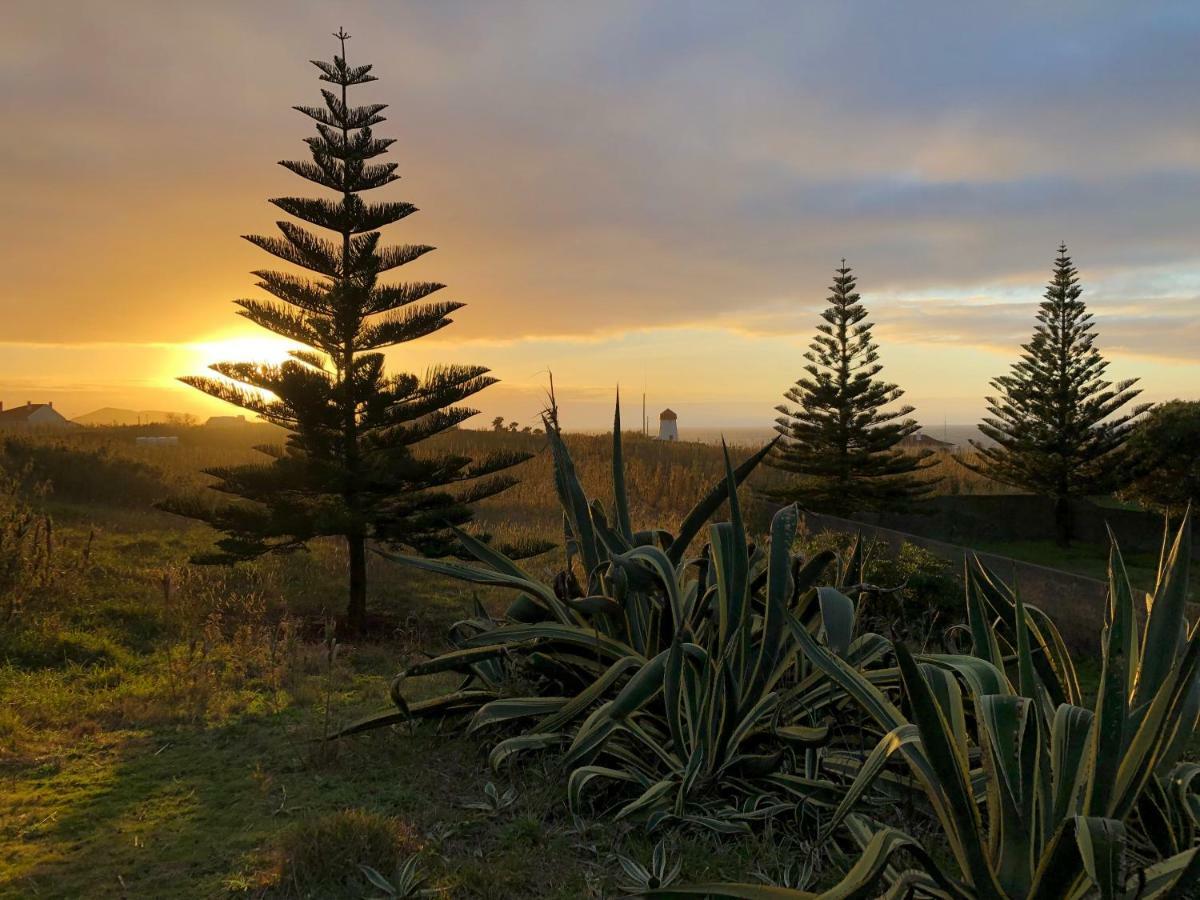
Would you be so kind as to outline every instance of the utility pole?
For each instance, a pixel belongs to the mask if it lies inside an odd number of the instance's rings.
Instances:
[[[648,436],[648,422],[646,408],[646,382],[647,384],[645,365],[643,366],[643,383],[642,406],[642,411],[643,437]]]

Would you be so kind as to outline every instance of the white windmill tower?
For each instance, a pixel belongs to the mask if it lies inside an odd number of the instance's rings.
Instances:
[[[669,441],[678,441],[677,414],[668,407],[660,413],[660,419],[658,439]]]

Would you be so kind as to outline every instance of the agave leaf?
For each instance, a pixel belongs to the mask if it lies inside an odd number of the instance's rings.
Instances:
[[[568,624],[545,622],[530,624],[516,624],[468,637],[462,641],[465,647],[476,647],[506,645],[520,645],[530,640],[541,639],[540,645],[576,648],[595,658],[608,657],[614,660],[634,654],[629,646],[620,641],[590,629]]]
[[[735,752],[740,743],[778,709],[780,700],[779,696],[774,693],[769,693],[760,698],[741,719],[729,734],[726,744],[722,748],[722,756],[727,756]]]
[[[735,531],[731,523],[718,523],[711,526],[712,555],[717,585],[718,652],[724,653],[735,636],[743,620],[747,585],[747,564],[745,543],[738,544]]]
[[[535,581],[533,577],[508,556],[486,543],[476,538],[458,527],[451,525],[450,529],[462,546],[480,561],[505,574],[529,581]]]
[[[1102,667],[1096,704],[1093,759],[1094,767],[1091,773],[1086,808],[1088,814],[1099,815],[1108,809],[1117,774],[1129,737],[1125,732],[1131,729],[1128,704],[1136,674],[1136,647],[1132,597],[1120,553],[1114,542],[1110,552],[1109,570],[1110,588],[1108,622],[1103,634]]]
[[[586,572],[592,572],[601,562],[589,506],[568,449],[557,427],[547,421],[546,434],[552,457],[556,489],[572,536]]]
[[[1146,880],[1145,887],[1138,900],[1163,900],[1193,896],[1196,887],[1200,885],[1200,848],[1193,848],[1148,867],[1145,871]]]
[[[662,691],[664,670],[668,651],[664,651],[636,672],[615,698],[593,711],[579,728],[564,760],[566,764],[570,765],[597,751],[620,721],[650,701]]]
[[[1147,708],[1120,764],[1107,811],[1112,818],[1123,819],[1132,808],[1146,781],[1152,776],[1156,753],[1167,744],[1164,733],[1172,725],[1177,726],[1180,713],[1188,701],[1191,689],[1200,671],[1200,629],[1195,629],[1184,656],[1169,671],[1171,676],[1160,688]]]
[[[578,812],[582,807],[583,792],[591,782],[600,779],[623,782],[637,785],[641,783],[640,779],[625,770],[593,765],[577,767],[571,773],[568,780],[568,800],[569,808],[574,812]]]
[[[1049,680],[1048,691],[1052,704],[1063,703],[1081,706],[1083,699],[1077,673],[1069,651],[1059,631],[1047,614],[1035,606],[1025,605],[1025,611],[1031,632],[1037,635],[1040,651],[1035,659],[1035,666],[1042,675],[1043,685]],[[1061,696],[1053,687],[1057,685],[1063,690]]]
[[[608,693],[615,683],[629,672],[643,665],[645,661],[642,657],[630,655],[618,659],[604,673],[568,702],[555,714],[547,717],[543,724],[546,730],[554,731],[558,730]]]
[[[1175,854],[1191,844],[1181,839],[1186,829],[1180,826],[1180,810],[1173,807],[1173,799],[1167,786],[1161,778],[1155,777],[1148,780],[1136,804],[1137,824],[1161,859]]]
[[[503,572],[482,569],[472,566],[412,555],[392,553],[378,549],[374,551],[384,558],[418,569],[450,577],[464,582],[519,589],[535,597],[561,622],[575,622],[576,618],[558,599],[551,588],[533,579],[517,576]]]
[[[845,657],[848,652],[853,635],[855,614],[853,601],[833,587],[817,587],[821,616],[821,621],[826,641],[833,652],[840,657]]]
[[[966,587],[966,600],[969,628],[972,636],[973,650],[976,656],[987,661],[997,668],[1003,670],[1003,655],[1000,649],[995,632],[990,623],[980,583],[973,568],[966,562],[966,576],[964,580]],[[980,565],[976,556],[976,566]]]
[[[498,743],[489,753],[489,764],[494,771],[499,772],[504,765],[518,753],[534,750],[543,750],[559,746],[564,740],[565,736],[561,733],[545,732],[539,732],[512,737]]]
[[[889,731],[905,723],[905,719],[891,702],[867,679],[818,643],[809,633],[807,628],[792,614],[787,619],[788,626],[809,661],[861,705],[880,727]]]
[[[948,725],[926,681],[911,654],[903,644],[897,644],[896,651],[902,680],[930,767],[944,802],[934,802],[959,866],[983,896],[1002,896],[1002,892],[990,867],[983,840],[982,824],[970,780],[968,762],[959,752]]]
[[[1009,694],[1014,693],[1012,686],[1003,670],[982,658],[951,654],[920,655],[920,661],[950,670],[963,680],[975,701],[984,696],[996,694]]]
[[[1014,632],[1016,639],[1018,670],[1018,690],[1020,695],[1031,700],[1038,700],[1037,677],[1035,673],[1029,635],[1029,625],[1019,590],[1013,589]]]
[[[985,696],[980,702],[981,739],[987,758],[985,768],[994,774],[988,783],[988,812],[993,840],[992,858],[997,878],[1008,896],[1022,896],[1028,891],[1033,869],[1035,823],[1034,812],[1038,796],[1036,776],[1037,752],[1039,747],[1038,718],[1034,711],[1033,700],[1010,694]]]
[[[663,688],[664,694],[664,711],[673,749],[676,754],[682,756],[686,753],[686,747],[684,727],[685,713],[685,703],[683,693],[685,689],[683,675],[684,655],[681,641],[677,633],[669,649],[664,668]]]
[[[846,655],[847,662],[860,669],[871,667],[886,657],[892,651],[892,644],[888,639],[876,633],[869,632],[853,638]]]
[[[412,664],[404,673],[406,677],[415,677],[449,671],[469,672],[472,665],[482,661],[502,656],[513,650],[531,649],[539,644],[540,639],[532,638],[521,642],[491,645],[453,650],[432,658]],[[495,632],[485,632],[492,635]]]
[[[718,834],[733,835],[744,835],[752,832],[748,822],[738,819],[734,819],[725,814],[721,816],[696,814],[678,814],[662,811],[658,811],[650,814],[647,820],[647,830],[653,831],[669,823],[678,823],[682,825],[695,825]]]
[[[797,597],[816,587],[819,580],[830,565],[837,561],[837,555],[831,550],[822,550],[814,555],[795,570],[793,578],[794,582],[793,596]]]
[[[628,544],[634,545],[635,541],[631,523],[623,457],[620,409],[620,397],[618,388],[614,412],[612,463],[612,472],[614,496],[614,506],[618,530]]]
[[[598,541],[598,549],[604,549],[597,567],[603,567],[605,558],[614,554],[625,552],[631,549],[631,545],[621,533],[610,526],[606,513],[602,504],[599,500],[592,500],[589,505],[589,509],[593,527]]]
[[[1051,761],[1054,792],[1051,817],[1055,824],[1076,812],[1082,806],[1081,795],[1095,764],[1089,753],[1093,738],[1094,713],[1084,708],[1064,704],[1056,710],[1051,732]]]
[[[578,612],[593,616],[603,615],[608,616],[620,616],[623,612],[622,607],[609,597],[602,595],[592,595],[587,597],[577,598],[569,598],[563,601],[568,607]]]
[[[1147,619],[1140,651],[1140,662],[1132,705],[1136,707],[1148,703],[1166,679],[1186,638],[1187,627],[1186,608],[1190,555],[1190,509],[1185,515],[1169,552],[1160,566],[1156,587],[1147,610]]]
[[[488,726],[517,719],[544,716],[559,710],[568,702],[568,697],[535,697],[502,698],[486,704],[478,709],[467,729],[467,733],[472,733]]]
[[[654,573],[657,582],[666,593],[671,614],[672,624],[671,633],[675,632],[685,621],[683,603],[679,591],[678,575],[668,556],[659,548],[651,546],[640,546],[613,558],[614,566],[630,566],[642,562]]]
[[[646,812],[667,802],[669,796],[678,786],[678,781],[672,778],[667,778],[650,785],[642,794],[622,807],[613,817],[616,821]]]
[[[791,580],[791,547],[794,541],[799,518],[798,508],[794,503],[778,511],[772,518],[766,581],[765,604],[759,652],[750,684],[757,687],[774,672],[782,652],[786,630],[784,620],[792,592]]]
[[[1186,698],[1173,726],[1174,730],[1169,743],[1160,751],[1156,764],[1156,772],[1165,775],[1177,764],[1180,758],[1188,749],[1197,729],[1197,721],[1200,716],[1200,679],[1196,679],[1187,689]]]
[[[385,891],[385,896],[394,896],[396,893],[396,888],[381,873],[369,866],[364,864],[358,864],[359,869],[367,880],[375,887],[381,890]]]
[[[1088,876],[1098,889],[1102,900],[1114,900],[1123,892],[1122,869],[1125,841],[1125,829],[1123,823],[1117,820],[1100,817],[1078,817],[1076,821],[1075,836],[1083,864]]]
[[[397,710],[393,708],[360,719],[341,729],[331,737],[338,738],[361,733],[387,727],[411,720],[411,714],[406,710]]]
[[[927,682],[949,728],[949,732],[959,753],[965,764],[968,757],[968,742],[966,724],[961,689],[951,670],[924,663],[919,663],[919,669]]]
[[[1050,627],[1056,637],[1048,639],[1037,622],[1050,622],[1047,617],[1022,604],[1025,610],[1024,619],[1034,667],[1041,685],[1048,697],[1048,705],[1051,710],[1061,703],[1071,702],[1078,705],[1079,692],[1076,677],[1057,630]],[[979,589],[979,595],[996,619],[995,626],[998,631],[1009,635],[1014,649],[1019,638],[1012,630],[1016,620],[1014,610],[1016,599],[1013,592],[975,556],[973,577]],[[1066,663],[1059,659],[1060,647]]]
[[[673,540],[667,548],[666,552],[672,563],[678,565],[691,542],[728,496],[729,487],[726,479],[722,479],[686,516]],[[735,485],[740,485],[770,452],[780,438],[776,437],[762,448],[738,466],[733,473]]]
[[[776,736],[785,741],[807,747],[818,747],[827,745],[832,735],[829,724],[818,726],[807,726],[795,724],[784,726],[777,726],[773,732]]]
[[[919,744],[920,735],[916,726],[908,722],[892,730],[879,741],[866,759],[862,762],[854,781],[848,788],[830,819],[823,824],[820,841],[828,840],[833,833],[841,824],[877,779],[892,756],[910,746]],[[921,752],[919,747],[915,747],[913,752]]]
[[[481,690],[461,690],[446,695],[406,705],[396,711],[384,713],[377,713],[352,723],[330,737],[337,738],[385,727],[415,718],[462,712],[497,698],[495,691]],[[401,703],[404,699],[396,697]]]

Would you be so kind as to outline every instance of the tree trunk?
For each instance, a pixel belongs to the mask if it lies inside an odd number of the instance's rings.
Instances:
[[[347,624],[352,631],[361,632],[366,629],[366,558],[365,537],[351,535],[346,537],[349,554],[349,599],[347,611]]]
[[[1056,540],[1059,546],[1064,547],[1070,546],[1072,535],[1071,511],[1069,499],[1065,496],[1054,497],[1054,513]]]

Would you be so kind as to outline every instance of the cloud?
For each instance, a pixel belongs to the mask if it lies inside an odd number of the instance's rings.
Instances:
[[[404,178],[389,194],[418,204],[422,212],[390,230],[394,239],[439,246],[404,275],[448,282],[447,296],[469,304],[429,345],[466,351],[568,344],[618,345],[620,336],[707,328],[806,341],[835,262],[846,255],[859,273],[883,338],[895,343],[1006,348],[1023,339],[1058,240],[1067,239],[1080,263],[1107,350],[1179,360],[1195,352],[1195,328],[1184,312],[1200,281],[1200,122],[1192,113],[1200,73],[1200,14],[1192,4],[1004,4],[986,8],[937,4],[712,2],[686,4],[513,2],[495,8],[466,3],[355,6],[344,15],[354,57],[374,61],[381,80],[362,95],[392,104],[379,133],[400,138],[392,153]],[[0,76],[13,86],[10,117],[23,126],[0,139],[6,198],[0,237],[13,264],[0,291],[7,339],[16,341],[186,343],[230,327],[233,298],[254,293],[249,272],[266,259],[236,235],[270,230],[277,213],[264,199],[307,189],[273,161],[301,153],[310,125],[289,106],[315,100],[318,83],[306,59],[331,53],[329,12],[313,3],[165,4],[146,1],[80,7],[65,19],[50,4],[18,3],[0,37]],[[594,354],[597,384],[613,360]]]

